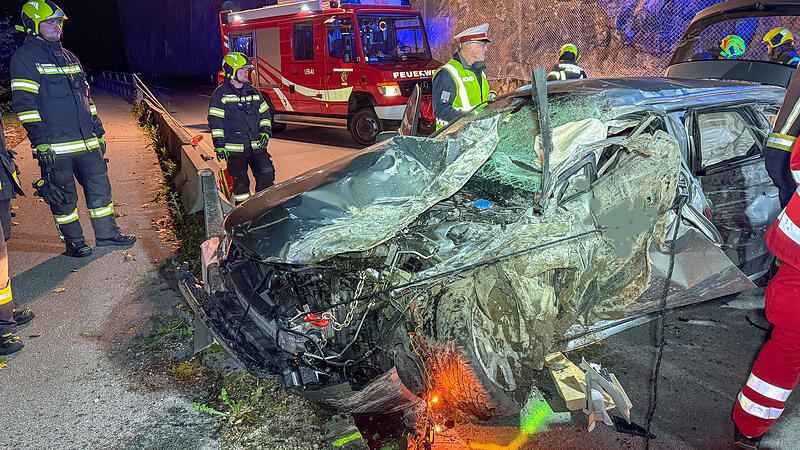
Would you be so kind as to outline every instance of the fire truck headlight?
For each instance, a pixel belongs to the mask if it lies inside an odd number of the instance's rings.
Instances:
[[[398,83],[394,82],[387,82],[385,83],[378,83],[377,87],[381,95],[388,97],[400,96],[402,95]]]

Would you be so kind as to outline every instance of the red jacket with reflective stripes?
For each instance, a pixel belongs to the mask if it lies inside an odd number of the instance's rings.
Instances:
[[[789,264],[800,271],[800,195],[796,189],[791,200],[765,234],[766,243],[771,252],[783,262]],[[800,140],[798,140],[792,153],[790,161],[790,167],[795,183],[800,183],[800,144]]]

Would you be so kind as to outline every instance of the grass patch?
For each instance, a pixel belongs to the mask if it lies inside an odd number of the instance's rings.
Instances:
[[[169,150],[164,144],[160,128],[154,123],[152,113],[144,102],[134,104],[133,113],[141,128],[149,138],[152,147],[156,153],[164,176],[164,181],[161,186],[161,190],[153,200],[164,203],[170,213],[171,225],[177,239],[177,255],[180,260],[189,262],[195,276],[199,276],[201,271],[200,246],[205,240],[205,228],[203,211],[191,215],[185,214],[179,191],[175,184],[175,179],[180,171],[180,165],[172,160]]]
[[[151,336],[154,339],[145,346],[148,348],[159,346],[169,339],[176,338],[181,338],[190,335],[194,332],[194,328],[189,326],[184,320],[176,320],[165,326],[160,327],[156,330],[155,334]]]

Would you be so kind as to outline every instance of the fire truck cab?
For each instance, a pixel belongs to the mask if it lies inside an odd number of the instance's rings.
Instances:
[[[429,111],[433,73],[442,64],[432,59],[423,20],[419,12],[411,10],[409,0],[342,0],[341,4],[331,0],[328,8],[324,8],[321,0],[309,0],[302,2],[276,5],[236,12],[224,11],[220,13],[223,53],[239,51],[251,58],[255,67],[253,83],[267,98],[273,113],[273,132],[282,131],[287,124],[296,124],[348,129],[355,141],[362,145],[371,145],[382,130],[395,129],[399,126],[408,97],[419,83]]]

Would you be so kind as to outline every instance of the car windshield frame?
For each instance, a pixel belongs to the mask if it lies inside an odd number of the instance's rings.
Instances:
[[[363,12],[356,15],[359,35],[364,59],[368,64],[381,64],[414,61],[426,61],[431,59],[432,55],[422,17],[418,14],[397,12],[388,13],[370,12]],[[408,44],[401,40],[400,35],[409,33],[413,34],[414,40],[413,46],[398,44]],[[414,24],[403,24],[398,28],[397,21],[414,21]],[[406,47],[410,47],[412,51],[402,51]]]

